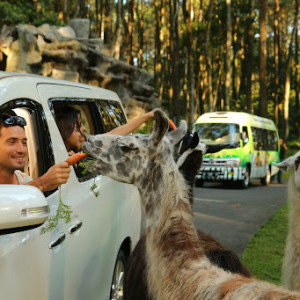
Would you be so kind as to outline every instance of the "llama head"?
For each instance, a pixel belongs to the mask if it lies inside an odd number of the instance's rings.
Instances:
[[[274,165],[277,167],[281,170],[283,171],[287,171],[293,169],[294,171],[294,175],[295,185],[300,191],[300,151],[297,152],[297,153],[281,162]]]
[[[151,163],[155,159],[159,159],[163,165],[165,159],[173,159],[172,154],[173,144],[180,140],[185,134],[187,129],[186,122],[182,121],[179,128],[165,138],[169,125],[168,119],[164,113],[159,109],[154,110],[155,125],[151,135],[136,134],[123,136],[104,134],[92,136],[88,136],[87,142],[84,143],[83,147],[84,151],[93,157],[95,161],[89,168],[89,172],[105,175],[119,181],[138,185],[150,168]]]

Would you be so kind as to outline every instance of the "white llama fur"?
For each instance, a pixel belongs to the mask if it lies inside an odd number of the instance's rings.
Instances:
[[[227,272],[211,264],[204,254],[203,246],[198,238],[196,228],[194,227],[188,195],[188,189],[180,172],[173,159],[172,147],[169,141],[165,138],[168,128],[168,120],[165,114],[160,110],[155,110],[155,129],[150,136],[135,135],[125,136],[99,135],[89,137],[83,149],[97,160],[90,170],[123,182],[135,184],[141,193],[141,199],[145,210],[146,222],[146,257],[148,272],[147,278],[149,290],[155,300],[160,300],[230,300],[300,300],[300,293],[295,293],[269,283]]]
[[[289,225],[288,233],[283,264],[283,280],[284,284],[287,288],[291,290],[300,291],[300,151],[288,159],[276,165],[276,166],[285,171],[293,168],[293,172],[290,176],[288,183],[288,200],[290,203],[289,215],[288,219]]]

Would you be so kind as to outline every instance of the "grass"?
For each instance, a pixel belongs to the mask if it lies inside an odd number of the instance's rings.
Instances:
[[[256,278],[268,281],[277,284],[281,284],[281,270],[288,228],[287,221],[288,205],[284,205],[281,209],[278,210],[276,214],[271,217],[264,225],[253,237],[247,247],[242,257],[242,260],[247,266]]]
[[[282,284],[282,265],[288,228],[288,214],[289,206],[287,203],[273,215],[255,234],[250,241],[242,257],[242,260],[247,266],[255,277],[259,279],[268,281],[277,284]],[[286,154],[286,158],[294,154],[299,151],[300,143],[289,143],[288,148],[289,148]],[[288,172],[283,172],[282,178],[286,183],[292,171],[292,169]]]

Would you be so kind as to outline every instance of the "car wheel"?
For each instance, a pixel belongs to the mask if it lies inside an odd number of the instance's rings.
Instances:
[[[261,184],[264,185],[269,185],[271,181],[271,175],[270,170],[268,167],[267,173],[265,177],[261,178]]]
[[[110,296],[110,300],[119,300],[123,299],[123,292],[124,274],[126,262],[126,257],[122,249],[118,253],[114,269]]]
[[[245,173],[244,179],[240,181],[240,184],[241,188],[246,189],[249,187],[250,181],[250,174],[249,169],[247,166]]]
[[[196,187],[202,187],[204,183],[204,181],[199,179],[196,179],[195,184]]]

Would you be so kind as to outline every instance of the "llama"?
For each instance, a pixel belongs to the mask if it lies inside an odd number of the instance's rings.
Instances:
[[[147,300],[151,299],[148,293],[148,290],[146,278],[146,235],[144,234],[140,239],[130,256],[125,271],[124,277],[123,300]],[[177,162],[177,166],[187,182],[189,189],[189,200],[192,206],[193,202],[193,187],[196,175],[202,163],[202,158],[205,153],[210,153],[219,151],[221,147],[207,147],[200,141],[197,133],[191,134],[188,132],[181,141],[179,147],[178,152],[180,156]],[[204,247],[205,254],[211,262],[223,269],[250,277],[251,275],[250,271],[243,265],[236,254],[222,246],[222,245],[211,236],[197,230],[199,240],[205,241],[205,249]]]
[[[168,119],[162,111],[158,109],[154,111],[155,119],[155,127],[150,136],[138,135],[123,136],[103,135],[89,136],[87,141],[84,145],[84,150],[97,160],[89,167],[89,171],[102,174],[122,182],[136,185],[141,195],[141,200],[145,211],[146,223],[146,252],[147,282],[151,296],[158,300],[189,300],[193,299],[210,300],[235,300],[239,299],[256,300],[278,299],[293,300],[300,300],[300,293],[292,292],[268,283],[228,272],[210,263],[204,252],[205,241],[198,240],[197,231],[193,223],[191,208],[188,198],[188,189],[185,185],[183,176],[179,171],[173,159],[172,146],[165,136],[168,129]]]
[[[288,183],[288,197],[290,204],[288,233],[283,264],[283,280],[284,284],[287,288],[291,290],[300,291],[300,166],[300,151],[291,157],[276,165],[278,167],[282,170],[286,171],[293,168],[293,172],[290,177]]]

